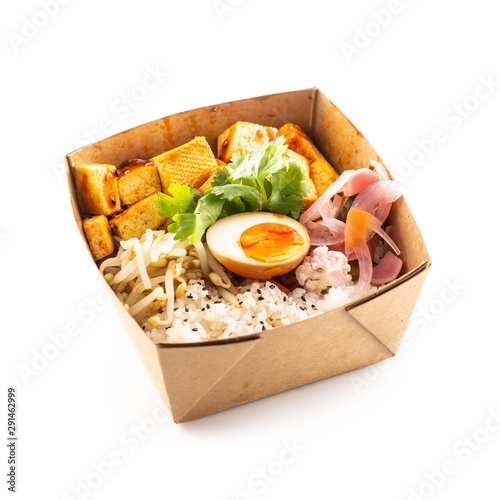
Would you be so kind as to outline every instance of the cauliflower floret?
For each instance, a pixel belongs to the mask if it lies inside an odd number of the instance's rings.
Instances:
[[[329,287],[336,287],[345,285],[348,274],[351,268],[348,263],[347,258],[343,253],[329,250],[327,246],[319,246],[314,249],[311,255],[307,256],[300,265],[296,268],[296,277],[299,284],[304,287],[306,291],[310,292],[319,293]]]

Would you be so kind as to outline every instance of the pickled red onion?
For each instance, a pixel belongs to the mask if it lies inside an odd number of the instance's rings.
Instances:
[[[369,160],[371,165],[375,170],[380,180],[389,180],[389,177],[387,169],[379,162],[373,160]]]
[[[327,246],[343,242],[345,238],[344,231],[345,233],[345,223],[337,219],[328,219],[328,221],[324,220],[310,233],[310,241],[311,245],[320,246],[326,245]]]
[[[299,220],[300,223],[305,226],[309,220],[311,220],[321,209],[324,205],[328,203],[333,196],[338,193],[353,175],[354,175],[355,171],[353,170],[345,170],[326,190],[301,216]]]
[[[397,257],[391,252],[387,252],[382,259],[378,265],[374,267],[372,272],[371,283],[375,285],[380,285],[391,282],[393,280],[398,276],[401,270],[403,264],[402,260]]]
[[[371,184],[380,180],[379,176],[374,172],[367,168],[361,168],[356,170],[354,174],[347,182],[344,186],[342,191],[345,196],[351,196],[355,195],[359,193]]]
[[[319,212],[323,220],[335,218],[337,217],[342,207],[345,198],[343,196],[336,194],[331,201],[326,202],[320,209]]]
[[[397,200],[402,195],[406,188],[407,187],[397,181],[389,180],[384,180],[382,181],[378,181],[370,185],[357,195],[352,205],[352,207],[358,208],[373,215],[380,207]],[[384,222],[384,220],[378,219]]]
[[[375,229],[375,231],[390,247],[395,253],[397,256],[401,253],[399,249],[395,243],[390,237],[389,234],[380,227],[379,229]]]
[[[356,247],[354,251],[359,264],[359,276],[357,284],[351,297],[354,300],[358,299],[364,294],[372,279],[373,267],[370,252],[367,243],[362,243]]]

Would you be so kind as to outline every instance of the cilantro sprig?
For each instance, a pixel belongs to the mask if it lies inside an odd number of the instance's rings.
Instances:
[[[208,227],[221,218],[238,213],[264,211],[288,215],[297,219],[304,206],[303,198],[309,194],[308,176],[305,166],[287,155],[287,146],[283,137],[279,137],[264,150],[249,154],[234,154],[230,163],[218,169],[212,181],[212,188],[200,197],[201,193],[192,187],[175,184],[169,186],[169,195],[159,192],[154,200],[161,216],[172,218],[167,230],[175,234],[175,238],[183,240],[188,239],[192,245],[202,240]]]

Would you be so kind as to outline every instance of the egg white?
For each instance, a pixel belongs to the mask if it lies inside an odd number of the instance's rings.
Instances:
[[[208,230],[206,236],[207,245],[214,257],[222,264],[235,273],[245,277],[259,279],[268,279],[285,273],[297,267],[309,251],[310,243],[309,236],[305,227],[297,221],[284,215],[262,212],[250,212],[226,217],[213,224]],[[270,262],[262,262],[247,256],[240,245],[240,239],[243,232],[253,226],[262,223],[275,223],[284,224],[296,230],[304,240],[304,246],[300,251],[293,255],[280,261]]]

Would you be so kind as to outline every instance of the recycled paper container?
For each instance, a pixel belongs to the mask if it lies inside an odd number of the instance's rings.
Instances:
[[[331,311],[291,325],[231,339],[185,344],[154,344],[125,309],[107,284],[110,295],[127,331],[176,423],[185,422],[393,357],[397,353],[431,263],[429,255],[418,227],[404,199],[400,198],[392,207],[389,222],[393,227],[391,235],[400,249],[404,264],[399,278],[366,297]],[[384,163],[367,140],[330,100],[317,87],[214,105],[176,114],[136,127],[72,152],[66,156],[67,173],[73,212],[84,243],[88,247],[82,227],[82,215],[78,205],[74,183],[73,168],[82,163],[101,163],[117,165],[130,158],[150,158],[188,142],[196,135],[204,135],[215,152],[217,136],[236,121],[246,121],[277,127],[290,122],[302,127],[337,171],[366,167],[371,159]],[[98,271],[89,250],[92,266]]]

